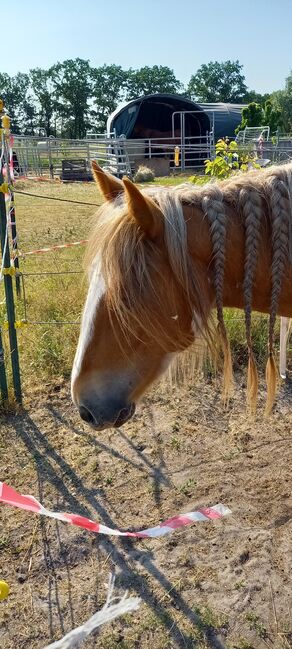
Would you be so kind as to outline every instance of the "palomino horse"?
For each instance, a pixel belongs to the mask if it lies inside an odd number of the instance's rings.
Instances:
[[[105,200],[97,217],[97,223],[88,247],[87,260],[89,275],[89,289],[82,320],[81,331],[72,374],[72,396],[82,418],[98,431],[111,426],[119,427],[133,415],[137,400],[168,365],[174,354],[189,347],[197,336],[203,336],[212,344],[213,339],[220,338],[224,357],[224,398],[228,397],[232,383],[231,355],[224,322],[223,307],[244,308],[248,356],[248,401],[251,409],[255,410],[257,395],[257,373],[251,338],[251,309],[269,314],[268,356],[266,373],[267,383],[267,412],[271,410],[276,392],[276,369],[273,351],[276,314],[292,317],[292,248],[291,227],[292,164],[272,167],[266,170],[237,175],[219,184],[211,183],[200,187],[188,185],[170,189],[163,187],[141,191],[126,177],[122,182],[105,173],[94,162],[93,173]],[[210,312],[215,305],[217,312],[217,334],[209,325]]]

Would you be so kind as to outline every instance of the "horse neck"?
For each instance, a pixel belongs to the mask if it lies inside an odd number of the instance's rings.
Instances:
[[[223,306],[244,309],[244,296],[243,287],[245,275],[246,236],[243,220],[238,211],[230,205],[225,205],[226,217],[226,231],[224,257]],[[212,300],[214,305],[215,299],[214,276],[214,253],[210,225],[207,218],[198,207],[187,204],[184,208],[184,215],[187,227],[188,247],[194,264],[199,266],[211,289]],[[252,306],[255,311],[269,313],[271,301],[271,270],[272,256],[271,233],[268,214],[262,220],[260,232],[258,255],[253,281],[253,289]],[[283,280],[278,313],[292,318],[292,266],[287,264]]]
[[[211,229],[207,216],[203,213],[201,209],[194,205],[186,205],[184,208],[184,216],[187,228],[188,249],[195,266],[202,269],[205,277],[211,287],[214,286],[215,261],[214,244],[212,240]],[[226,236],[222,244],[221,259],[224,266],[224,271],[223,294],[229,295],[234,284],[242,284],[244,268],[244,231],[237,216],[229,210],[227,216]],[[215,297],[214,288],[213,290],[213,301]]]

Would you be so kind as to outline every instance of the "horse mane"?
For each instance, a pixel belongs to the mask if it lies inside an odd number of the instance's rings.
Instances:
[[[275,397],[277,373],[274,356],[274,330],[283,278],[286,264],[292,260],[292,163],[232,176],[227,180],[200,186],[190,184],[169,188],[149,188],[142,191],[157,202],[165,218],[164,237],[166,254],[175,279],[180,285],[194,313],[194,325],[212,348],[215,338],[204,303],[201,281],[192,261],[188,249],[186,225],[183,210],[183,204],[192,205],[199,209],[208,220],[212,247],[213,284],[215,293],[218,329],[224,356],[224,399],[228,398],[232,384],[232,367],[231,354],[223,314],[223,295],[226,248],[226,235],[228,224],[226,209],[228,205],[238,214],[244,226],[245,236],[245,251],[243,288],[246,335],[248,354],[248,402],[252,412],[256,408],[258,380],[256,364],[252,348],[251,333],[251,319],[253,288],[260,244],[260,229],[264,219],[271,223],[271,297],[269,315],[268,359],[266,369],[267,390],[267,413],[271,410]],[[123,195],[119,195],[113,203],[105,203],[99,211],[97,221],[89,242],[85,262],[88,269],[97,258],[106,284],[110,309],[116,316],[125,333],[130,331],[135,335],[136,327],[150,335],[164,348],[168,348],[173,341],[156,316],[156,308],[150,314],[147,310],[147,296],[151,295],[159,314],[161,310],[151,278],[158,260],[158,251],[151,241],[146,239],[134,219],[126,218],[127,210]],[[182,339],[182,349],[188,345],[189,341]]]

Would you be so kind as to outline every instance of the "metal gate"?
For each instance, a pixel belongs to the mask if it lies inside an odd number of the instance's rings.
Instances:
[[[175,140],[175,122],[177,117],[179,121],[180,139],[180,162],[179,166],[182,172],[187,168],[194,168],[203,166],[204,160],[211,159],[215,151],[214,128],[214,112],[210,112],[211,120],[211,130],[201,134],[198,136],[186,136],[186,115],[194,115],[199,114],[203,111],[195,110],[197,111],[175,111],[172,115],[172,135]]]

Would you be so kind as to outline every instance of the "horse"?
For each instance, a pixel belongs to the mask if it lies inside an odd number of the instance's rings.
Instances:
[[[85,262],[89,277],[89,289],[83,313],[79,340],[72,370],[71,393],[82,419],[96,430],[121,426],[133,416],[137,402],[149,387],[166,369],[175,355],[191,346],[196,339],[203,338],[210,347],[219,339],[223,358],[223,399],[228,399],[233,386],[232,359],[224,318],[223,307],[244,309],[248,357],[247,398],[249,408],[255,413],[257,403],[258,377],[251,336],[251,316],[253,310],[269,314],[268,351],[266,370],[267,393],[266,412],[271,413],[276,393],[277,373],[274,355],[274,329],[277,314],[292,318],[292,163],[238,174],[226,180],[198,186],[190,184],[169,188],[165,187],[140,189],[127,177],[121,181],[106,173],[93,161],[93,175],[104,198],[88,245]],[[214,330],[210,324],[210,315],[215,306],[218,324]]]

